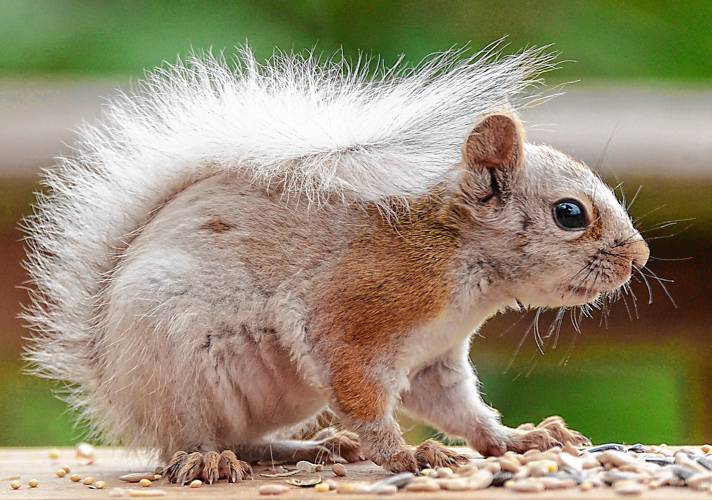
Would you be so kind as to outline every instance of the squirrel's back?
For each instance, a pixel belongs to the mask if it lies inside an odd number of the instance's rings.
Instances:
[[[107,105],[102,123],[81,129],[74,156],[62,159],[42,177],[47,193],[39,195],[34,215],[26,221],[28,236],[27,267],[33,286],[24,316],[36,334],[26,354],[38,375],[67,382],[69,401],[91,419],[93,410],[87,403],[95,381],[91,359],[92,338],[100,325],[101,292],[111,283],[113,272],[134,238],[161,207],[189,185],[219,173],[235,171],[265,189],[276,186],[285,195],[318,204],[342,200],[376,202],[387,197],[406,197],[421,194],[448,178],[461,157],[460,148],[477,118],[504,108],[515,110],[536,75],[552,67],[553,56],[537,49],[498,59],[494,46],[468,59],[458,52],[435,55],[414,69],[382,68],[372,77],[369,63],[351,65],[340,58],[321,64],[315,56],[275,55],[265,66],[258,63],[248,49],[242,50],[232,66],[221,58],[205,56],[156,71],[132,93],[119,96]]]

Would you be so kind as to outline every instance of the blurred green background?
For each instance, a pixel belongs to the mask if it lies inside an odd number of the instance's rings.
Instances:
[[[704,0],[690,0],[683,2],[651,1],[578,1],[574,0],[526,1],[358,1],[334,0],[189,2],[184,0],[124,1],[73,1],[3,0],[0,21],[0,71],[47,74],[141,74],[142,68],[151,67],[192,48],[221,50],[249,40],[259,56],[267,57],[276,45],[283,49],[315,47],[328,53],[343,47],[349,55],[361,50],[392,60],[401,52],[415,62],[431,52],[470,41],[476,48],[508,34],[512,49],[552,43],[568,57],[580,63],[561,70],[560,78],[668,79],[704,81],[712,76],[712,59],[708,50],[712,45],[712,3]]]
[[[515,357],[517,346],[532,318],[512,315],[497,318],[486,325],[473,347],[473,359],[481,375],[486,399],[501,411],[510,426],[559,413],[595,441],[694,443],[712,440],[712,349],[709,342],[712,271],[707,261],[712,249],[712,180],[709,169],[712,116],[709,112],[712,84],[712,2],[618,1],[325,1],[321,0],[204,2],[170,1],[0,1],[0,217],[0,342],[0,446],[71,444],[81,437],[63,403],[52,397],[50,384],[21,374],[20,352],[24,333],[16,317],[23,297],[22,246],[16,222],[29,210],[39,168],[51,164],[51,155],[67,152],[68,130],[97,115],[101,97],[140,78],[144,70],[194,50],[224,50],[247,41],[263,59],[277,46],[285,50],[311,48],[330,54],[342,48],[349,57],[361,51],[392,62],[403,52],[413,64],[429,53],[468,43],[476,49],[508,34],[507,52],[550,43],[570,61],[548,79],[555,82],[581,80],[568,95],[542,107],[531,121],[561,124],[560,130],[533,136],[551,141],[593,164],[614,184],[620,176],[630,197],[639,185],[645,186],[631,213],[645,216],[645,227],[670,219],[696,218],[691,227],[678,236],[652,241],[653,255],[693,260],[651,262],[652,269],[677,283],[666,283],[679,305],[676,309],[655,282],[651,306],[645,285],[634,282],[640,319],[630,318],[623,303],[615,304],[606,327],[598,314],[584,322],[581,334],[575,333],[567,319],[558,346],[539,356],[530,337]],[[410,440],[418,440],[434,431],[404,418]],[[670,156],[650,155],[650,147],[669,144]],[[565,125],[570,118],[581,127],[578,134]],[[675,233],[674,227],[648,234],[658,236]],[[684,144],[669,135],[676,130]],[[602,137],[591,145],[592,133]],[[605,116],[597,102],[606,104]]]

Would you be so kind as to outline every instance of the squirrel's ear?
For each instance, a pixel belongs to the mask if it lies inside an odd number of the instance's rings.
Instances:
[[[466,165],[471,169],[492,169],[513,168],[519,166],[523,160],[524,131],[520,121],[514,116],[503,114],[495,114],[486,117],[476,125],[468,137],[463,147],[463,157]]]

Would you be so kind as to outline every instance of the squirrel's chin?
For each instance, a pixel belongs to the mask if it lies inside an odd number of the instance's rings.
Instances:
[[[589,288],[569,286],[561,295],[561,302],[558,307],[571,307],[584,305],[593,302],[600,297],[603,291],[595,290]]]
[[[514,303],[510,306],[512,309],[519,310],[542,307],[548,308],[571,307],[584,305],[595,301],[602,295],[603,291],[584,288],[572,287],[566,287],[566,288],[549,293],[542,292],[533,297],[526,297],[522,296],[515,298]]]

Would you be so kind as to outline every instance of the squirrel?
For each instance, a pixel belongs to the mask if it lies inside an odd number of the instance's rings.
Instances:
[[[109,101],[99,124],[81,128],[75,153],[44,173],[44,189],[26,223],[31,294],[24,316],[34,334],[25,354],[35,374],[63,382],[67,401],[105,442],[158,450],[169,480],[185,483],[194,479],[239,481],[251,474],[250,464],[260,460],[356,461],[364,457],[393,472],[461,463],[464,456],[431,439],[414,448],[405,443],[393,413],[402,409],[488,456],[588,441],[555,416],[537,426],[505,427],[498,412],[484,402],[469,357],[472,336],[488,318],[506,309],[571,307],[597,301],[628,284],[633,266],[644,267],[650,251],[611,189],[584,164],[551,147],[526,142],[519,111],[533,99],[530,90],[554,64],[555,56],[538,48],[503,57],[491,48],[471,57],[452,51],[430,57],[414,68],[351,65],[340,58],[324,62],[314,55],[277,54],[261,64],[246,47],[231,61],[207,54],[150,73],[138,87]]]

